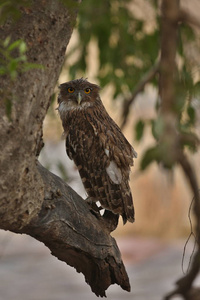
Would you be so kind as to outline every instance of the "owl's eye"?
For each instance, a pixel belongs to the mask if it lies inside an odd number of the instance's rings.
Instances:
[[[74,92],[74,88],[70,87],[66,90],[70,93],[73,93]]]
[[[87,94],[89,94],[91,91],[91,89],[89,88],[87,88],[83,91]]]

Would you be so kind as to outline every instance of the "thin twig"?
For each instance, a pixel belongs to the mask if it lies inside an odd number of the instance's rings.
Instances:
[[[187,294],[191,292],[192,285],[199,272],[200,268],[200,247],[199,249],[200,241],[200,229],[199,231],[200,226],[200,222],[199,218],[200,214],[200,197],[197,179],[194,170],[186,156],[183,153],[179,153],[178,160],[179,163],[182,168],[185,175],[191,187],[192,191],[194,195],[194,214],[196,217],[196,236],[197,240],[198,248],[192,261],[191,267],[187,274],[176,282],[177,286],[177,288],[173,291],[168,294],[168,295],[163,299],[168,300],[172,297],[177,294],[181,294],[186,300]]]
[[[196,236],[193,229],[193,226],[191,218],[191,211],[193,206],[194,200],[194,198],[193,198],[190,205],[188,215],[188,217],[190,225],[190,231],[191,231],[188,237],[184,246],[182,260],[182,271],[185,276],[189,271],[191,264],[193,256],[195,252],[197,241]],[[188,265],[186,272],[184,270],[184,262],[186,250],[187,246],[189,241],[192,236],[193,236],[195,240],[193,248],[192,253],[190,256],[189,262]]]
[[[158,61],[153,65],[143,77],[134,90],[130,98],[124,101],[123,110],[122,120],[121,129],[123,129],[127,121],[130,108],[131,104],[135,101],[137,95],[144,90],[145,85],[151,81],[155,76],[159,70],[159,66],[160,62]]]
[[[192,190],[194,194],[194,213],[197,219],[197,223],[196,226],[199,226],[200,224],[199,216],[200,216],[200,201],[199,189],[197,180],[196,175],[193,168],[192,167],[186,156],[182,153],[182,155],[179,155],[179,162],[183,170],[185,175],[188,180]],[[197,235],[197,239],[200,246],[200,232],[198,237]],[[197,234],[199,231],[199,227],[197,227]]]
[[[174,102],[176,101],[175,92],[175,84],[174,80],[176,76],[177,67],[175,57],[176,59],[177,46],[178,28],[178,24],[176,21],[176,17],[179,11],[179,0],[163,0],[162,3],[161,33],[161,53],[160,70],[159,91],[161,99],[161,113],[164,119],[166,117],[171,121],[167,116],[173,114],[175,120],[177,116],[174,113]]]

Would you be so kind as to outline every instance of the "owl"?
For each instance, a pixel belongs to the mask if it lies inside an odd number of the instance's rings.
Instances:
[[[99,201],[104,209],[108,210],[117,215],[122,215],[124,225],[127,221],[134,222],[134,210],[131,192],[129,185],[130,168],[133,164],[133,159],[137,154],[124,136],[120,129],[107,112],[100,98],[99,93],[100,87],[87,81],[86,79],[81,78],[64,83],[59,86],[60,90],[58,98],[58,109],[64,130],[64,135],[66,138],[66,151],[69,157],[76,165],[86,191],[91,201],[95,202]]]

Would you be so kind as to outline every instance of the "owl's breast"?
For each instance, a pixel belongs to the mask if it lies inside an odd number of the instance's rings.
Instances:
[[[105,153],[100,142],[97,129],[95,125],[91,121],[89,116],[85,114],[77,113],[72,117],[68,118],[65,133],[66,131],[66,149],[69,157],[74,160],[78,157],[83,161],[87,160],[91,160],[91,158],[95,158],[95,160],[97,156],[102,156],[102,152],[105,156]]]

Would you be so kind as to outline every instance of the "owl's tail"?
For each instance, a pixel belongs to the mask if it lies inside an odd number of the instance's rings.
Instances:
[[[124,226],[127,222],[128,221],[132,223],[135,221],[134,212],[134,208],[131,209],[133,210],[127,212],[122,215],[123,222]]]

